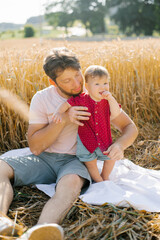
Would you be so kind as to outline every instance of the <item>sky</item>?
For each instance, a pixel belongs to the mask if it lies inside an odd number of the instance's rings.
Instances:
[[[33,16],[36,16],[44,14],[45,10],[45,8],[43,5],[49,1],[47,0],[0,0],[0,23],[5,22],[11,23],[22,24],[26,23],[27,19]]]

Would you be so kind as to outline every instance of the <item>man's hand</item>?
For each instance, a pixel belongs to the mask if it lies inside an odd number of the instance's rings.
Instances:
[[[70,121],[80,126],[81,126],[85,125],[79,121],[83,120],[89,120],[89,116],[92,114],[87,111],[88,109],[87,107],[79,106],[74,106],[76,107],[72,107],[68,110],[68,114]]]
[[[124,151],[121,145],[120,144],[115,142],[115,143],[112,144],[107,150],[102,153],[106,155],[109,157],[109,158],[115,161],[117,160],[121,160],[124,156]]]

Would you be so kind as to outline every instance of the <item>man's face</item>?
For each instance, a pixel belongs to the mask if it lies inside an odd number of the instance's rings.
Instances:
[[[68,68],[61,72],[59,73],[56,79],[57,90],[60,95],[61,96],[65,98],[69,98],[69,97],[78,95],[79,94],[83,91],[83,88],[84,80],[80,69],[78,70],[72,68]]]

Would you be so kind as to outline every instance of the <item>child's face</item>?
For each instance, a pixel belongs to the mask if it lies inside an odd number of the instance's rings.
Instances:
[[[89,78],[87,83],[86,84],[86,89],[87,89],[89,94],[92,99],[96,101],[101,101],[99,100],[103,99],[102,94],[104,91],[109,91],[109,82],[108,77],[104,76],[101,77],[97,76],[93,78]]]

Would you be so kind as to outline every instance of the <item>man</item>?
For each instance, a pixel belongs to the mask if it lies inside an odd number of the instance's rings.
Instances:
[[[74,53],[64,48],[53,49],[44,61],[44,71],[49,76],[50,80],[53,85],[40,91],[35,94],[31,102],[30,113],[31,111],[28,132],[28,141],[30,149],[33,154],[28,156],[0,159],[0,211],[6,215],[13,198],[13,191],[12,186],[20,186],[39,183],[49,183],[56,182],[56,193],[44,206],[37,225],[26,232],[20,239],[26,240],[27,239],[32,240],[36,239],[41,240],[63,239],[63,230],[59,225],[67,212],[71,208],[73,203],[84,188],[88,187],[91,182],[90,176],[85,166],[75,157],[78,125],[83,125],[82,120],[88,120],[90,115],[86,107],[72,107],[68,112],[64,114],[63,121],[57,124],[52,121],[52,116],[56,109],[71,96],[75,96],[79,94],[83,91],[83,78],[78,60]],[[135,125],[126,113],[123,110],[111,123],[121,132],[121,136],[108,148],[108,157],[114,160],[120,160],[123,156],[124,149],[131,145],[137,136],[137,130]],[[12,221],[1,214],[0,223],[0,234],[11,234],[13,227]],[[14,231],[18,231],[18,225]]]

